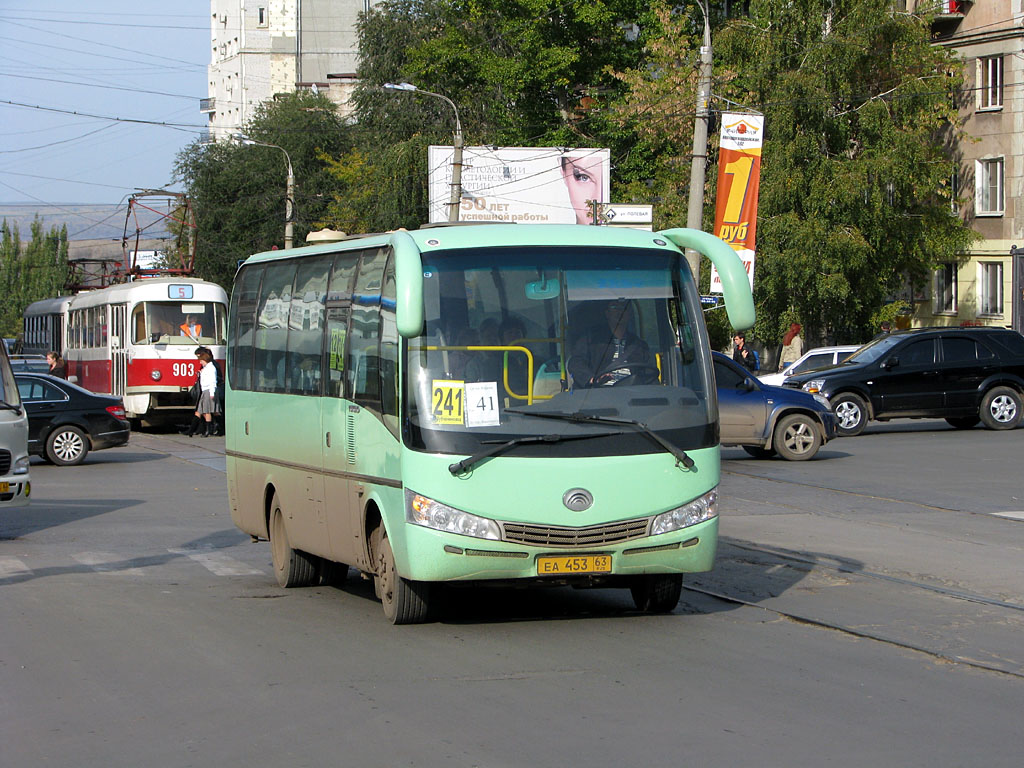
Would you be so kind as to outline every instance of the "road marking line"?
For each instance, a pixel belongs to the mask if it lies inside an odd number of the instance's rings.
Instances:
[[[0,579],[12,578],[14,577],[33,573],[21,560],[13,557],[0,557]]]
[[[82,552],[72,555],[73,559],[97,572],[131,576],[142,576],[144,572],[142,568],[132,567],[124,567],[120,564],[127,562],[125,557],[105,552]]]
[[[238,560],[220,552],[207,549],[168,549],[169,553],[185,556],[199,563],[217,576],[231,576],[264,575],[264,571],[258,570]]]
[[[1008,511],[1004,512],[1000,512],[990,513],[997,516],[1009,519],[1024,521],[1024,511]]]

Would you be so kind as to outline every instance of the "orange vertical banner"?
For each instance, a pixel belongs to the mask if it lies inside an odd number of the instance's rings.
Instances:
[[[714,234],[731,245],[745,265],[752,289],[753,287],[757,214],[764,116],[733,113],[722,113]],[[711,293],[722,293],[722,285],[712,264]]]

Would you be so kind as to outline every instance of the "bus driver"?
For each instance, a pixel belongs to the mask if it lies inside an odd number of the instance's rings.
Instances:
[[[610,386],[630,378],[630,383],[657,383],[658,371],[652,360],[649,346],[629,328],[632,316],[630,302],[623,299],[608,301],[604,309],[605,327],[591,329],[575,343],[567,366],[576,387]]]

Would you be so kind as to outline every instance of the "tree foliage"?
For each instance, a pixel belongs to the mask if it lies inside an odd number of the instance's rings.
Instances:
[[[17,226],[10,227],[5,219],[0,227],[0,290],[4,298],[0,305],[0,334],[7,337],[17,336],[23,329],[23,314],[26,307],[34,301],[58,296],[63,292],[68,276],[68,243],[66,226],[52,227],[49,232],[44,232],[41,220],[37,216],[31,225],[31,238],[27,243],[22,243]]]
[[[195,211],[198,233],[196,267],[198,275],[230,287],[238,261],[256,252],[283,246],[286,211],[287,154],[292,162],[295,180],[294,227],[295,245],[301,245],[307,233],[322,219],[337,185],[328,170],[327,157],[341,156],[351,148],[351,128],[338,117],[336,106],[326,98],[302,90],[264,103],[245,127],[242,135],[271,147],[223,141],[211,144],[193,143],[177,155],[176,174],[185,185]]]

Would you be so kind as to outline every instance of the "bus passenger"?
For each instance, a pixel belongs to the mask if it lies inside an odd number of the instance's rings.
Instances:
[[[644,373],[637,381],[653,378],[655,370],[648,345],[629,328],[632,318],[630,301],[623,299],[608,301],[604,308],[605,324],[597,328],[592,328],[573,345],[572,354],[568,361],[568,368],[575,385],[581,387],[610,386],[628,377],[636,375],[641,368]]]

